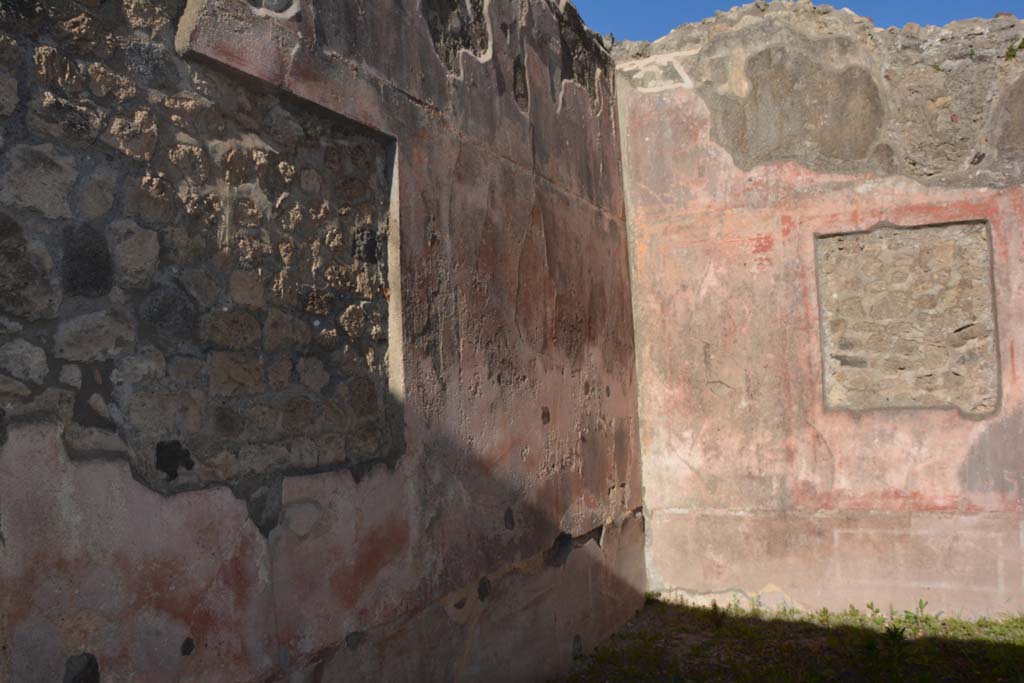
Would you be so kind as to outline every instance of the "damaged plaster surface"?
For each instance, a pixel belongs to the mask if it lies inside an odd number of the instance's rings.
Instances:
[[[386,139],[269,91],[246,89],[209,68],[187,65],[166,48],[130,35],[129,25],[80,14],[58,23],[36,22],[38,32],[7,39],[6,54],[13,73],[25,75],[26,99],[7,116],[5,131],[19,140],[6,149],[3,182],[6,276],[5,313],[32,318],[0,352],[7,424],[51,413],[64,425],[64,441],[73,458],[126,457],[139,479],[162,494],[224,484],[248,501],[258,525],[267,532],[280,512],[273,500],[281,475],[394,462],[403,448],[388,390],[388,318],[389,146]],[[98,44],[100,25],[112,31]]]
[[[626,42],[616,46],[615,55],[621,72],[643,88],[645,82],[662,88],[683,82],[677,67],[685,74],[709,110],[712,140],[730,154],[738,168],[748,171],[762,164],[792,160],[818,172],[844,172],[907,176],[929,184],[996,186],[1015,185],[1022,172],[1020,107],[1014,105],[1024,87],[1019,61],[1006,59],[1007,51],[1021,42],[1019,20],[1009,14],[990,20],[965,20],[944,27],[908,25],[902,29],[877,29],[870,20],[828,5],[781,1],[744,5],[699,23],[683,26],[654,43]]]
[[[886,31],[851,13],[805,2],[758,2],[679,29],[658,42],[605,48],[569,2],[448,0],[106,0],[25,0],[0,13],[0,627],[0,678],[16,681],[539,681],[558,675],[632,616],[648,587],[690,596],[743,595],[810,607],[877,603],[979,614],[1022,610],[1023,468],[1016,449],[1024,408],[1015,356],[1024,308],[1023,61],[1007,55],[1024,37],[1016,17]]]
[[[816,609],[875,603],[910,609],[922,598],[934,607],[977,616],[1021,610],[1022,499],[1020,455],[1008,445],[1020,431],[1022,395],[1017,360],[1021,321],[1023,175],[1018,142],[1024,62],[1012,54],[1024,39],[1024,25],[1011,14],[935,27],[880,28],[848,11],[808,2],[755,2],[684,27],[653,43],[624,43],[615,49],[632,264],[647,529],[646,561],[650,588],[691,598],[735,595]]]
[[[0,21],[0,630],[0,679],[16,681],[91,680],[189,681],[542,680],[567,670],[575,653],[600,643],[641,605],[645,580],[628,262],[610,56],[572,9],[549,1],[419,3],[129,0],[32,2],[5,5]],[[509,646],[534,653],[509,667]]]

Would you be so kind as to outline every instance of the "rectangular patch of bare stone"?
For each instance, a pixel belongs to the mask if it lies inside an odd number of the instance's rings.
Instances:
[[[869,231],[817,237],[816,246],[825,401],[830,410],[928,409],[955,408],[968,417],[981,418],[997,411],[1000,393],[998,346],[993,287],[990,229],[986,221],[909,228],[883,225]]]

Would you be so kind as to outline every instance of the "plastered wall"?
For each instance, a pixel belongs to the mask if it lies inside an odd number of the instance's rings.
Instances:
[[[1024,157],[1020,156],[1024,62],[1009,56],[1024,38],[1024,26],[1013,16],[934,27],[878,28],[849,12],[803,2],[758,2],[679,29],[653,44],[624,43],[616,51],[633,273],[647,536],[647,566],[651,588],[702,601],[740,599],[813,608],[873,604],[907,609],[926,599],[930,608],[969,616],[1018,612],[1024,602],[1020,369]]]
[[[631,305],[612,62],[572,9],[549,2],[247,2],[241,0],[54,2],[6,3],[0,21],[0,442],[0,679],[14,681],[520,681],[550,678],[615,630],[640,605],[645,584]]]

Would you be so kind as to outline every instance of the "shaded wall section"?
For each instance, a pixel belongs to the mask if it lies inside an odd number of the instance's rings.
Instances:
[[[748,5],[678,30],[653,44],[627,43],[616,50],[633,273],[647,528],[647,568],[651,588],[707,599],[737,595],[811,607],[874,604],[912,607],[922,598],[934,609],[971,615],[1019,611],[1024,604],[1021,457],[1017,440],[1024,416],[1016,350],[1024,327],[1021,312],[1024,195],[1019,133],[1024,110],[1024,63],[1009,56],[1024,37],[1024,27],[1013,16],[935,27],[880,30],[854,14],[804,2]]]
[[[15,3],[0,15],[0,445],[0,679],[47,682],[98,669],[101,680],[190,681],[541,680],[562,671],[624,622],[641,603],[644,582],[636,389],[624,206],[611,59],[569,6],[544,0],[248,3],[241,0]]]

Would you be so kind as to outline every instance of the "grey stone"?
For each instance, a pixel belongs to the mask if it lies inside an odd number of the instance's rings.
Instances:
[[[55,337],[55,354],[58,358],[78,362],[88,362],[108,359],[133,348],[135,340],[135,330],[132,324],[108,311],[82,315],[63,322],[58,327]]]
[[[105,165],[101,165],[84,180],[80,189],[76,208],[83,218],[90,220],[96,220],[107,214],[113,206],[115,190],[118,176],[114,169]]]
[[[13,316],[31,320],[54,317],[62,299],[60,289],[52,279],[53,264],[46,250],[38,244],[27,242],[22,226],[8,215],[0,213],[0,311]]]
[[[28,397],[32,393],[23,383],[8,377],[0,375],[0,401],[4,401],[16,398]]]
[[[118,286],[128,289],[136,289],[148,286],[156,272],[159,265],[160,245],[157,233],[140,227],[133,220],[118,220],[107,228],[113,256],[115,278]]]
[[[81,370],[78,366],[72,365],[66,365],[61,368],[59,379],[61,383],[65,385],[77,388],[81,388],[82,384],[82,375]]]
[[[70,218],[72,214],[68,200],[69,195],[77,176],[74,159],[60,152],[52,144],[36,145],[18,145],[7,154],[8,170],[0,184],[0,202],[20,208],[34,209],[49,219]]]
[[[18,81],[11,73],[0,73],[0,116],[9,116],[16,109],[19,102],[18,89]]]
[[[10,342],[0,347],[0,369],[13,377],[23,381],[35,384],[42,384],[49,371],[46,354],[44,350],[22,339],[18,339]]]
[[[102,130],[104,115],[94,103],[84,99],[69,100],[49,92],[42,92],[30,101],[27,119],[30,129],[43,136],[58,139],[61,143],[76,147],[83,147],[94,142]]]

